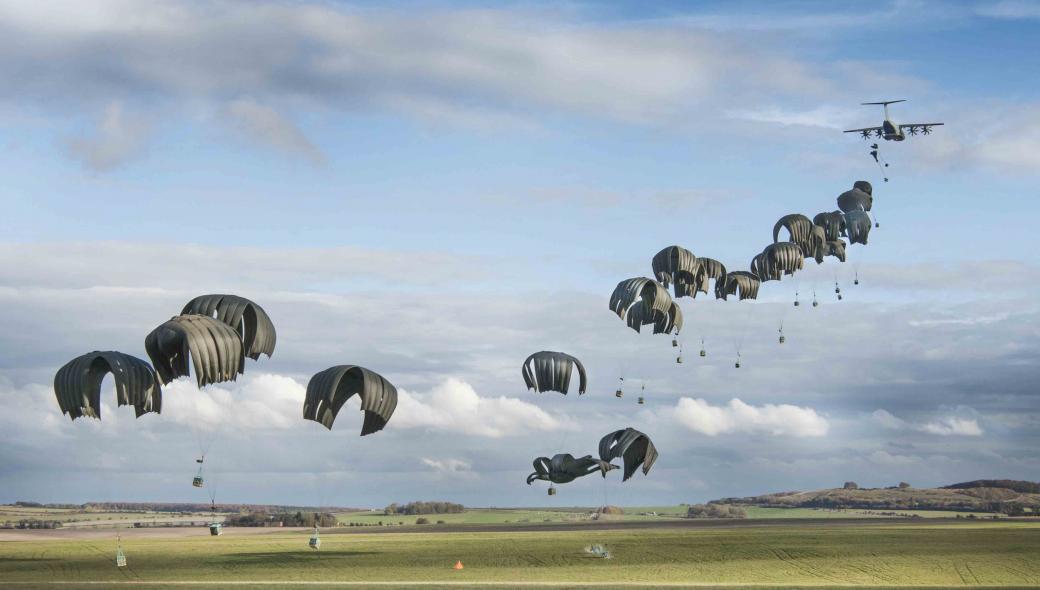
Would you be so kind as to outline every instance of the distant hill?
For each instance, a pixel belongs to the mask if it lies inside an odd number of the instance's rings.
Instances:
[[[783,508],[808,508],[894,510],[933,510],[995,512],[1011,515],[1040,512],[1040,484],[1024,481],[1002,480],[977,480],[936,488],[916,488],[904,485],[886,488],[857,488],[853,482],[846,483],[845,487],[812,491],[794,491],[774,493],[751,497],[718,499],[711,502],[721,504]]]

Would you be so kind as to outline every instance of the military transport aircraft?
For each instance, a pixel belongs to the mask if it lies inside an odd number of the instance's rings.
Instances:
[[[868,139],[872,136],[890,141],[902,141],[906,138],[906,134],[913,136],[918,134],[929,135],[933,127],[943,125],[943,123],[927,123],[897,124],[891,121],[888,110],[888,105],[905,101],[905,99],[888,101],[861,103],[865,105],[884,105],[884,120],[881,126],[848,130],[844,133],[860,133],[864,139]]]

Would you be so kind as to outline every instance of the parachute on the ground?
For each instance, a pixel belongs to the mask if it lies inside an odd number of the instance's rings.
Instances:
[[[234,381],[244,370],[244,354],[242,342],[238,333],[228,325],[209,316],[192,314],[176,316],[154,329],[145,339],[145,348],[164,385],[179,377],[189,375],[188,356],[192,359],[197,382],[199,387],[218,382]]]
[[[652,258],[652,269],[657,280],[662,284],[665,289],[672,285],[676,298],[687,296],[695,296],[696,284],[696,274],[698,270],[698,259],[691,251],[676,245],[664,248]]]
[[[758,277],[750,272],[744,271],[734,271],[726,274],[724,280],[716,283],[716,298],[726,300],[729,295],[739,295],[739,300],[752,299],[756,299],[761,282]]]
[[[624,467],[623,481],[627,481],[641,465],[644,476],[648,473],[658,457],[658,452],[649,437],[643,433],[632,428],[626,428],[609,434],[602,438],[599,445],[599,455],[601,460],[607,462],[617,458],[623,459]]]
[[[330,431],[339,411],[346,401],[356,394],[361,398],[361,410],[365,412],[361,437],[383,429],[396,409],[398,395],[396,387],[379,374],[363,367],[352,365],[337,365],[329,368],[314,375],[308,383],[303,409],[303,418],[321,423]]]
[[[185,315],[190,314],[198,314],[212,317],[229,325],[241,336],[246,356],[256,360],[263,354],[272,357],[276,342],[276,332],[270,317],[260,306],[248,299],[234,295],[222,294],[210,294],[196,297],[186,304],[181,313]]]
[[[73,359],[59,369],[54,377],[54,390],[60,409],[73,420],[83,416],[101,419],[100,392],[102,381],[109,372],[113,375],[118,406],[133,405],[137,418],[148,412],[161,413],[161,389],[155,370],[144,360],[116,351],[94,351]]]
[[[587,375],[583,364],[575,357],[566,353],[550,351],[542,351],[530,355],[525,361],[522,367],[522,374],[528,389],[536,389],[539,393],[547,391],[555,391],[566,394],[568,391],[573,370],[576,366],[579,377],[579,395],[586,393],[587,383]]]
[[[609,460],[598,460],[590,455],[576,458],[569,454],[556,454],[550,459],[546,457],[538,457],[533,462],[534,472],[529,475],[526,480],[528,485],[537,480],[543,480],[559,484],[568,483],[576,479],[598,471],[605,477],[607,472],[618,467],[610,464]]]

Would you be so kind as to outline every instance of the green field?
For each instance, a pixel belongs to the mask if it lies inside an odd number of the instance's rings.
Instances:
[[[307,548],[307,531],[229,533],[221,537],[123,538],[129,568],[114,568],[115,539],[17,540],[0,542],[0,585],[49,588],[56,583],[98,582],[103,587],[118,582],[145,583],[148,588],[164,587],[164,582],[196,582],[213,587],[232,582],[241,587],[321,583],[382,583],[384,587],[425,587],[439,583],[514,586],[652,587],[663,584],[730,587],[923,586],[1040,586],[1040,522],[848,522],[828,521],[693,527],[563,531],[547,528],[504,532],[399,532],[369,533],[350,528],[324,531],[320,553]],[[587,556],[582,549],[588,543],[603,543],[614,555],[608,561]],[[451,569],[457,559],[466,565],[463,571]]]

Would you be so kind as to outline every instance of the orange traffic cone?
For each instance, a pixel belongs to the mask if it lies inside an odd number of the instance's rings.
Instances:
[[[453,567],[453,569],[457,570],[461,570],[464,569],[464,565],[462,563],[459,559]]]

